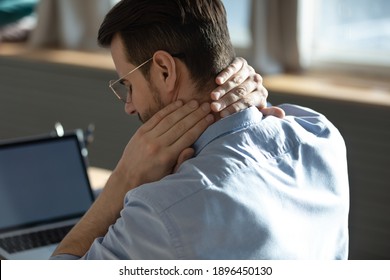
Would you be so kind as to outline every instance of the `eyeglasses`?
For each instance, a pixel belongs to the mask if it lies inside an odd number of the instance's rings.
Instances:
[[[109,82],[109,86],[110,88],[118,99],[125,103],[131,102],[130,101],[130,94],[131,88],[130,88],[123,83],[123,79],[149,62],[154,58],[152,56],[151,58],[142,63],[138,66],[117,80],[110,80]],[[180,59],[184,59],[185,57],[184,53],[176,53],[171,56],[176,57]]]
[[[146,61],[142,63],[138,66],[117,80],[110,80],[109,82],[109,86],[110,88],[118,99],[125,103],[131,102],[127,100],[129,99],[130,95],[129,93],[131,89],[123,83],[123,79],[146,64],[152,60],[152,58],[151,58]]]

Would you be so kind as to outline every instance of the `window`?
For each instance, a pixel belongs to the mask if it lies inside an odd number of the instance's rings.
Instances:
[[[303,60],[303,64],[315,67],[337,65],[344,68],[353,66],[355,69],[359,67],[372,70],[389,71],[390,65],[390,1],[386,0],[345,0],[341,1],[337,0],[301,0],[299,13],[300,23],[300,47]]]
[[[230,38],[233,44],[236,49],[247,49],[252,45],[250,30],[250,10],[251,0],[239,0],[241,1],[233,0],[222,0],[225,7],[227,16],[228,26],[230,34]]]

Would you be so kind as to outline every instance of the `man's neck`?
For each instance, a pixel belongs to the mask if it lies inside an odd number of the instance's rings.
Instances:
[[[214,81],[210,80],[206,85],[204,85],[200,88],[195,84],[191,78],[187,68],[182,64],[180,63],[177,65],[178,69],[178,73],[176,89],[176,93],[172,101],[181,100],[185,103],[189,102],[190,100],[194,100],[198,101],[201,106],[204,103],[212,104],[210,103],[214,100],[211,100],[210,92],[218,86]],[[214,113],[212,110],[210,113],[214,115],[215,122],[221,118],[219,113]]]

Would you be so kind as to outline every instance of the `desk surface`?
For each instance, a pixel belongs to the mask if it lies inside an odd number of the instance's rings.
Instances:
[[[106,169],[95,167],[89,167],[88,170],[88,174],[92,189],[96,191],[103,188],[105,185],[110,175],[111,175],[111,171]]]

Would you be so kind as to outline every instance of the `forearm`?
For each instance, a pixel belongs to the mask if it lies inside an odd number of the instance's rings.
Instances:
[[[108,180],[106,186],[92,206],[84,216],[67,235],[59,245],[53,254],[53,255],[64,254],[68,254],[82,257],[89,249],[95,239],[106,234],[110,225],[114,224],[118,218],[123,207],[123,203],[124,197],[129,190],[137,186],[137,183],[128,184],[119,173],[114,171]]]

